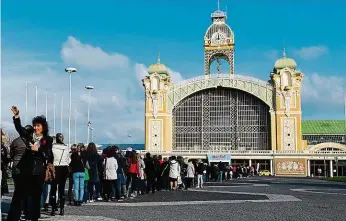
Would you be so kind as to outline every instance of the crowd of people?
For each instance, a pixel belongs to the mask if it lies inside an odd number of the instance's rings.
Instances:
[[[7,165],[11,162],[13,182],[15,188],[7,220],[20,220],[22,215],[28,220],[38,220],[41,215],[41,210],[48,212],[54,217],[59,210],[59,215],[63,216],[65,204],[79,206],[96,201],[112,201],[119,202],[125,199],[131,199],[144,194],[154,193],[158,191],[170,191],[195,187],[203,189],[203,183],[207,181],[221,182],[228,179],[246,177],[254,173],[253,167],[234,167],[220,162],[216,164],[208,164],[199,160],[186,160],[181,157],[172,156],[168,158],[147,153],[143,155],[136,151],[129,148],[124,152],[116,146],[109,146],[103,150],[102,154],[98,153],[95,143],[89,143],[86,147],[83,143],[73,144],[70,148],[65,144],[63,134],[59,133],[53,137],[49,136],[48,124],[44,116],[35,117],[30,125],[23,127],[20,120],[18,107],[12,106],[14,126],[20,136],[11,142],[9,155],[2,142],[1,162],[2,174],[2,194],[8,193],[6,171]],[[67,197],[65,193],[65,187],[68,180],[68,188]]]

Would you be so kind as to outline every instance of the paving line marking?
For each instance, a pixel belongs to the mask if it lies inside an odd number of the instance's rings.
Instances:
[[[253,184],[253,186],[258,187],[267,187],[271,185],[266,184]]]
[[[225,191],[211,191],[199,190],[187,190],[190,191],[200,192],[223,193],[235,194],[250,195],[260,195],[268,197],[268,199],[260,200],[221,200],[199,201],[184,201],[162,202],[147,202],[125,203],[113,203],[105,202],[89,203],[84,206],[94,206],[98,205],[103,206],[111,206],[130,207],[143,206],[141,207],[158,206],[167,206],[190,205],[197,205],[220,204],[226,204],[245,203],[249,202],[254,203],[262,202],[263,203],[286,202],[297,202],[302,200],[290,195],[268,194],[264,193],[237,192]]]
[[[204,186],[206,187],[210,188],[209,187],[215,188],[219,187],[223,188],[227,188],[230,187],[228,188],[239,187],[246,187],[243,185],[239,185],[241,186]],[[251,184],[253,183],[247,185],[250,187],[259,187],[270,186],[267,184]]]
[[[302,200],[288,199],[270,199],[266,200],[223,200],[203,201],[185,201],[165,202],[148,202],[128,203],[108,203],[104,202],[98,203],[91,203],[84,205],[87,206],[94,206],[98,205],[105,206],[110,206],[129,207],[136,207],[140,206],[144,207],[155,206],[168,206],[189,205],[198,205],[219,204],[227,204],[244,203],[248,202],[255,203],[261,202],[265,203],[282,202],[300,201]]]
[[[244,185],[240,185],[242,186],[205,186],[204,189],[205,187],[210,188],[220,188],[218,187],[223,188],[227,188],[240,187],[244,187]],[[251,186],[253,186],[252,184]]]
[[[248,195],[258,195],[265,196],[269,198],[269,200],[274,200],[291,201],[301,201],[301,200],[293,196],[289,195],[274,194],[262,193],[244,192],[237,192],[225,191],[207,190],[207,191],[195,189],[191,189],[187,191],[205,192],[223,193],[237,194]],[[260,200],[255,200],[258,201],[260,202]]]
[[[289,189],[292,191],[299,192],[312,193],[319,194],[334,195],[341,195],[346,196],[346,194],[342,193],[325,192],[319,191],[313,191],[317,189]],[[342,190],[344,191],[344,189],[339,189]],[[333,189],[336,190],[338,189]]]

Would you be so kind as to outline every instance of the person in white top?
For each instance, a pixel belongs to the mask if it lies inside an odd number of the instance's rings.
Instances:
[[[180,166],[178,162],[176,161],[176,157],[174,156],[171,157],[170,166],[169,176],[170,180],[170,189],[173,190],[173,185],[175,190],[176,188],[177,190],[177,184],[178,176],[180,176]]]
[[[105,197],[105,201],[109,201],[111,198],[112,190],[112,186],[116,187],[117,173],[118,165],[117,161],[114,157],[114,152],[113,148],[111,148],[107,151],[106,156],[106,158],[103,163],[104,169],[104,187]]]
[[[57,186],[59,186],[58,193],[60,201],[60,215],[64,216],[65,194],[65,186],[67,178],[69,173],[69,169],[68,169],[70,161],[70,157],[69,153],[68,146],[64,144],[64,138],[63,134],[59,133],[57,134],[56,135],[56,143],[53,144],[52,149],[53,154],[54,158],[53,164],[55,168],[55,179],[51,182],[50,200],[52,208],[51,215],[55,216],[55,212],[57,208],[57,202],[56,198]]]
[[[188,160],[187,173],[186,180],[187,182],[186,189],[189,188],[193,187],[192,186],[193,181],[196,173],[195,168],[193,164],[191,159]]]

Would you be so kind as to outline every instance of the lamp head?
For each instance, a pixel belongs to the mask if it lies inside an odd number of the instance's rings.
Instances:
[[[76,68],[68,67],[70,68],[65,68],[65,72],[71,73],[76,72],[77,72],[77,69]]]
[[[95,88],[92,86],[85,86],[86,89],[91,90]]]

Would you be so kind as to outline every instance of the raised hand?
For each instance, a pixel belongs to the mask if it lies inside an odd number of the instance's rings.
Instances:
[[[14,116],[18,116],[19,114],[19,108],[18,110],[17,106],[12,106],[12,108],[11,109],[14,115]]]
[[[31,145],[31,150],[34,151],[38,151],[38,145],[36,144],[31,144],[30,147]]]

